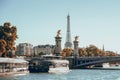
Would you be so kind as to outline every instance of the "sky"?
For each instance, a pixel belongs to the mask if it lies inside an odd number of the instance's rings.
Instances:
[[[86,47],[90,45],[91,44],[95,45],[99,48],[102,49],[103,45],[104,45],[105,50],[108,50],[120,53],[120,5],[120,0],[0,0],[0,25],[2,25],[6,22],[11,22],[11,25],[13,25],[17,26],[18,32],[18,37],[19,37],[16,41],[16,45],[20,43],[30,43],[35,46],[40,45],[51,44],[55,45],[55,37],[57,33],[58,30],[61,29],[62,44],[62,48],[64,48],[64,46],[66,39],[67,19],[68,12],[70,16],[71,38],[73,43],[73,41],[75,36],[79,36],[79,47]]]

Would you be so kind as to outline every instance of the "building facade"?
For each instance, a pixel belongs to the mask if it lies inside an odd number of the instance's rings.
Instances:
[[[17,45],[16,55],[29,56],[34,55],[33,52],[33,45],[29,43],[19,43],[21,44]]]
[[[47,55],[52,54],[54,53],[55,46],[53,45],[37,45],[39,46],[35,46],[34,49],[34,55],[40,55],[49,54]]]

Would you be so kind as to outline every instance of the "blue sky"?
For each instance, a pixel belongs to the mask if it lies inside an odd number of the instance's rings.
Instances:
[[[11,22],[12,25],[16,25],[18,29],[18,33],[19,39],[17,39],[16,44],[27,42],[32,44],[35,46],[39,44],[55,44],[55,40],[54,38],[58,29],[61,29],[62,43],[62,47],[63,49],[66,38],[66,27],[67,23],[66,18],[69,11],[70,17],[71,35],[72,41],[74,40],[74,36],[78,35],[79,37],[79,47],[85,47],[91,44],[93,44],[100,48],[102,48],[103,44],[104,44],[106,50],[111,50],[120,53],[120,36],[119,38],[120,32],[120,0],[0,0],[0,25],[4,25],[2,24],[7,21]]]

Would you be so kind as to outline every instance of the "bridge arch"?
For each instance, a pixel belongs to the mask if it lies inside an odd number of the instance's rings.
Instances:
[[[120,57],[95,57],[97,58],[93,57],[95,58],[80,58],[76,59],[76,65],[75,63],[74,67],[77,68],[88,66],[99,64],[110,62],[113,62],[120,61]]]

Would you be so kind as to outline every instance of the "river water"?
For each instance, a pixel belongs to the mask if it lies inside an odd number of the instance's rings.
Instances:
[[[84,70],[77,69],[76,70],[72,70],[68,73],[64,74],[56,74],[42,73],[32,73],[25,75],[13,76],[5,77],[1,77],[0,80],[120,80],[120,70],[86,70],[82,69]]]

